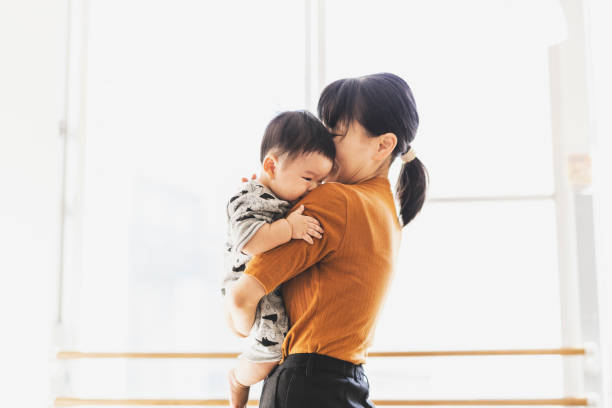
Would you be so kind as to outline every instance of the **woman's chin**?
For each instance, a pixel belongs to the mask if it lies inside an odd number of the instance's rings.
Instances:
[[[337,172],[330,174],[325,178],[325,182],[338,182],[338,179],[339,173]]]
[[[341,176],[342,175],[337,174],[332,177],[330,177],[326,178],[326,182],[333,182],[347,184],[346,180]]]

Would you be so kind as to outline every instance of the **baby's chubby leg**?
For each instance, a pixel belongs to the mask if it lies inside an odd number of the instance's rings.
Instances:
[[[273,369],[277,365],[279,361],[271,362],[253,362],[243,358],[239,358],[237,367],[228,373],[228,377],[230,385],[230,407],[235,408],[241,408],[245,407],[248,400],[250,386],[264,379]]]

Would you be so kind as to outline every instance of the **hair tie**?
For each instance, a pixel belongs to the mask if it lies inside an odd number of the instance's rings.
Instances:
[[[409,150],[401,156],[402,162],[404,163],[408,163],[415,159],[416,157],[416,155],[414,149],[411,147],[409,147]]]

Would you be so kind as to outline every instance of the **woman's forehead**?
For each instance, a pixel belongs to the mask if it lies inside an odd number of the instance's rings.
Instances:
[[[342,134],[346,133],[349,127],[348,123],[345,121],[338,121],[333,128],[329,128],[331,133],[336,134]]]
[[[358,121],[354,119],[349,123],[338,123],[332,130],[331,128],[331,133],[338,135],[345,135],[350,132],[353,133],[367,133],[367,131],[363,125]]]

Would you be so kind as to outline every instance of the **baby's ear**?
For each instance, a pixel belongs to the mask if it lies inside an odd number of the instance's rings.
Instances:
[[[270,155],[268,155],[264,158],[263,165],[263,169],[268,175],[271,179],[274,179],[276,171],[277,162],[274,156]]]

